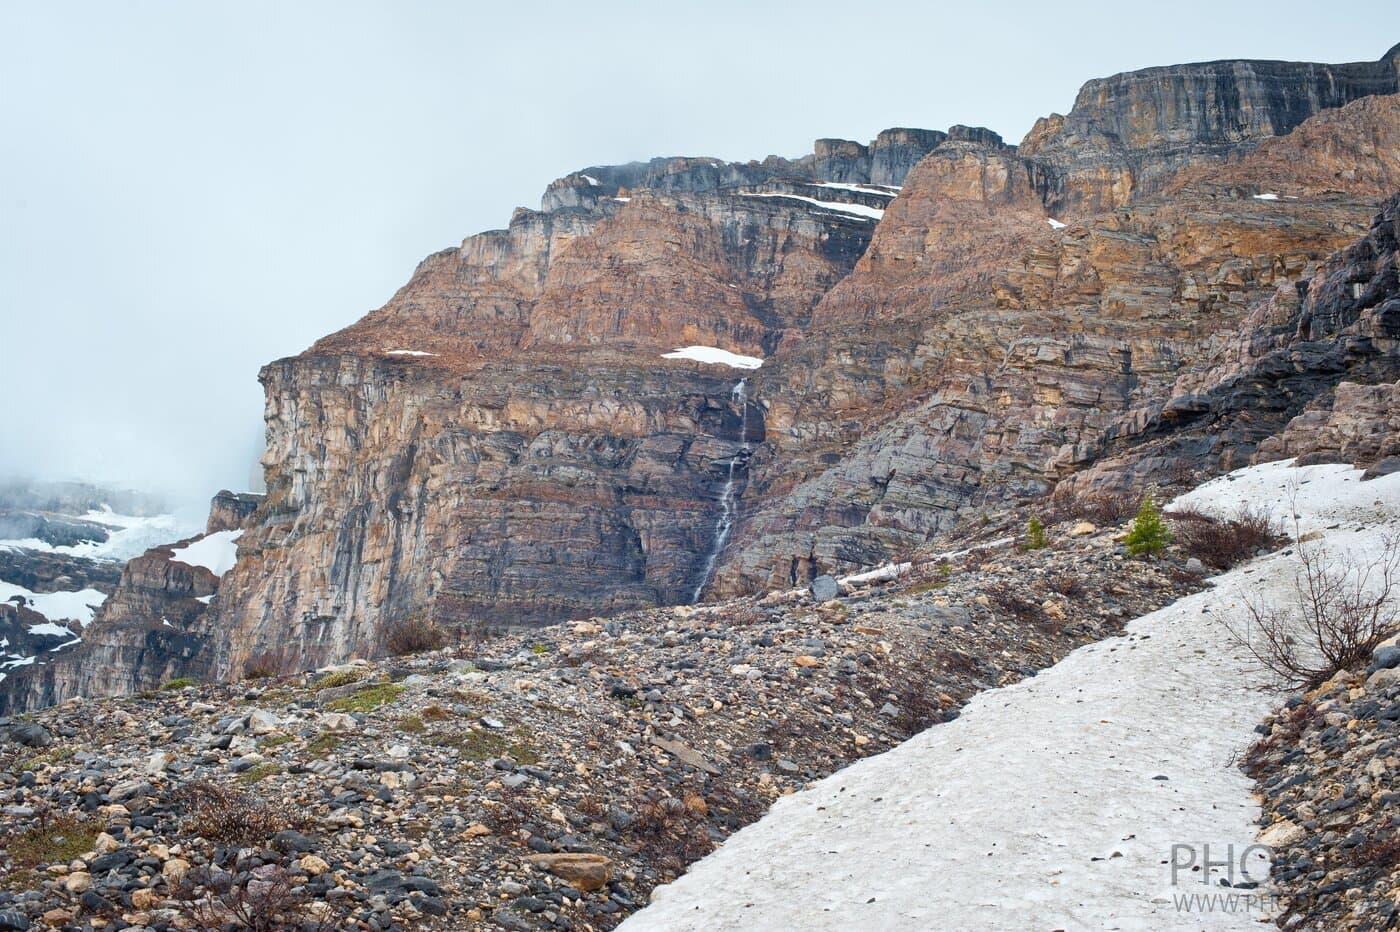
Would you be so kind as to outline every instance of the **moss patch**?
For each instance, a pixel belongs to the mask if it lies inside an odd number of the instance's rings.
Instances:
[[[353,695],[333,701],[329,707],[332,711],[347,713],[367,713],[396,701],[404,691],[404,687],[397,684],[382,684],[361,690]]]
[[[313,683],[314,688],[318,690],[343,686],[359,682],[363,676],[363,671],[357,668],[353,668],[330,673]]]
[[[66,816],[51,820],[47,825],[36,825],[5,842],[10,859],[17,868],[32,869],[44,864],[55,863],[66,863],[93,849],[98,831],[96,824]]]
[[[507,756],[521,764],[533,764],[539,761],[538,753],[524,741],[510,739],[494,732],[470,730],[463,732],[440,733],[429,737],[429,743],[441,747],[457,748],[463,758],[476,761],[483,761]]]
[[[192,686],[198,685],[198,681],[189,677],[181,677],[168,681],[161,686],[161,690],[177,690]]]
[[[320,759],[328,756],[338,749],[343,740],[339,735],[329,734],[323,734],[307,745],[305,749],[308,759]]]
[[[281,767],[271,762],[258,765],[238,776],[239,782],[249,786],[266,778],[281,772]]]

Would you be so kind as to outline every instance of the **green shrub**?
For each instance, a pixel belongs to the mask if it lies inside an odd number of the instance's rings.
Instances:
[[[1049,544],[1045,529],[1041,521],[1033,515],[1027,523],[1026,536],[1026,549],[1030,550],[1046,548]]]
[[[317,690],[348,685],[359,681],[363,675],[363,671],[358,668],[349,668],[329,673],[312,684]]]
[[[1150,494],[1144,498],[1125,539],[1125,543],[1129,554],[1135,557],[1156,557],[1162,553],[1171,540],[1171,534],[1159,510],[1153,501]]]
[[[168,681],[161,686],[161,690],[179,690],[188,687],[198,685],[198,681],[189,677],[181,677]]]

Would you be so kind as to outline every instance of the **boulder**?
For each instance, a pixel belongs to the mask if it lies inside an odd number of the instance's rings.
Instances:
[[[602,889],[612,878],[612,862],[602,855],[582,853],[561,853],[531,855],[527,860],[536,867],[558,876],[580,890],[590,892]]]

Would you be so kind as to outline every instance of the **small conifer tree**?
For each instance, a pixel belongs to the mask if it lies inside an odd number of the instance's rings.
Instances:
[[[1153,501],[1151,495],[1146,495],[1125,539],[1125,543],[1129,554],[1135,557],[1156,557],[1162,553],[1171,539],[1171,534],[1159,510]]]
[[[1048,546],[1048,538],[1042,522],[1033,515],[1028,521],[1026,533],[1026,549],[1031,550],[1044,548]]]

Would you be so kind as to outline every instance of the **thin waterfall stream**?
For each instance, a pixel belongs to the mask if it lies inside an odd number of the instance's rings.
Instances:
[[[691,604],[698,603],[713,574],[718,559],[728,542],[737,516],[738,500],[736,470],[742,465],[746,466],[752,447],[748,440],[748,420],[747,379],[740,379],[731,392],[731,400],[740,407],[741,415],[740,439],[742,447],[729,458],[726,480],[720,496],[721,510],[715,526],[709,551],[706,557],[702,573],[691,598]]]

